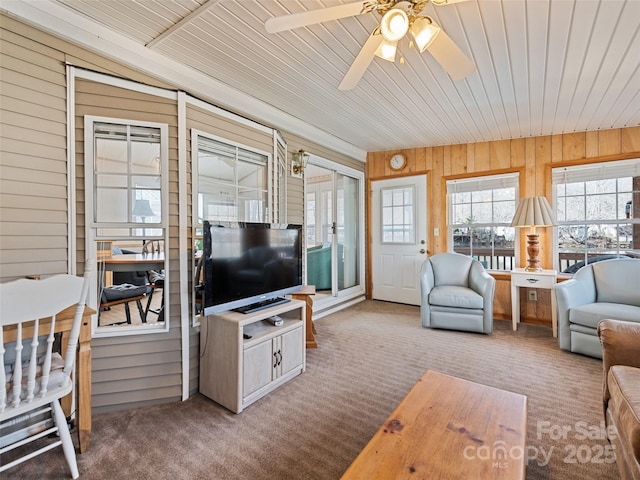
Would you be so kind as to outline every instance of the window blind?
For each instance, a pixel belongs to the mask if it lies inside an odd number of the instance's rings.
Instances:
[[[640,159],[633,159],[629,160],[625,160],[586,165],[562,167],[552,168],[552,178],[553,184],[572,183],[628,177],[636,177],[640,176]]]
[[[518,173],[510,173],[505,174],[477,177],[447,181],[447,194],[470,192],[485,190],[491,190],[495,189],[513,187],[517,188],[519,175]]]

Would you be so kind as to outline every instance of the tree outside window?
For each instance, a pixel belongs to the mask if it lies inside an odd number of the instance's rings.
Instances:
[[[553,182],[558,223],[557,234],[557,259],[559,270],[565,273],[574,273],[580,267],[587,263],[623,256],[636,256],[640,243],[640,215],[638,209],[640,202],[640,159],[627,160],[553,169]]]
[[[515,267],[515,229],[510,226],[517,203],[518,174],[514,173],[454,180],[447,180],[447,196],[449,216],[449,242],[454,252],[470,256],[480,261],[488,269],[509,271]]]

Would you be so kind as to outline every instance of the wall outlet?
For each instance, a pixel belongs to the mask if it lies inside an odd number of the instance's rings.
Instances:
[[[537,302],[537,291],[533,289],[528,291],[528,297],[529,301]]]

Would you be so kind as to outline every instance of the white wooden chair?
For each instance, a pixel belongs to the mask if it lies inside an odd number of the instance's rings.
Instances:
[[[72,391],[73,383],[71,376],[74,368],[81,323],[89,286],[89,279],[95,269],[95,261],[86,261],[84,277],[68,275],[56,275],[43,280],[20,279],[0,285],[1,354],[4,368],[0,369],[0,428],[2,428],[0,456],[8,458],[7,452],[57,432],[60,437],[37,450],[25,453],[21,450],[13,452],[13,456],[23,455],[0,466],[0,473],[53,448],[61,445],[73,478],[79,478],[74,447],[66,420],[59,400]],[[54,333],[57,314],[73,305],[77,305],[66,351],[61,354],[54,352]],[[34,419],[36,423],[25,429],[23,425],[26,419]],[[28,432],[27,439],[21,432]],[[16,432],[16,425],[21,428]]]

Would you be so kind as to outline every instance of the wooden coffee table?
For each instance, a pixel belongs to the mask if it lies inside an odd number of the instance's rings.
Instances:
[[[526,449],[527,401],[525,396],[468,381],[433,371],[427,370],[346,471],[342,479],[399,479],[403,478],[464,479],[525,479]]]

